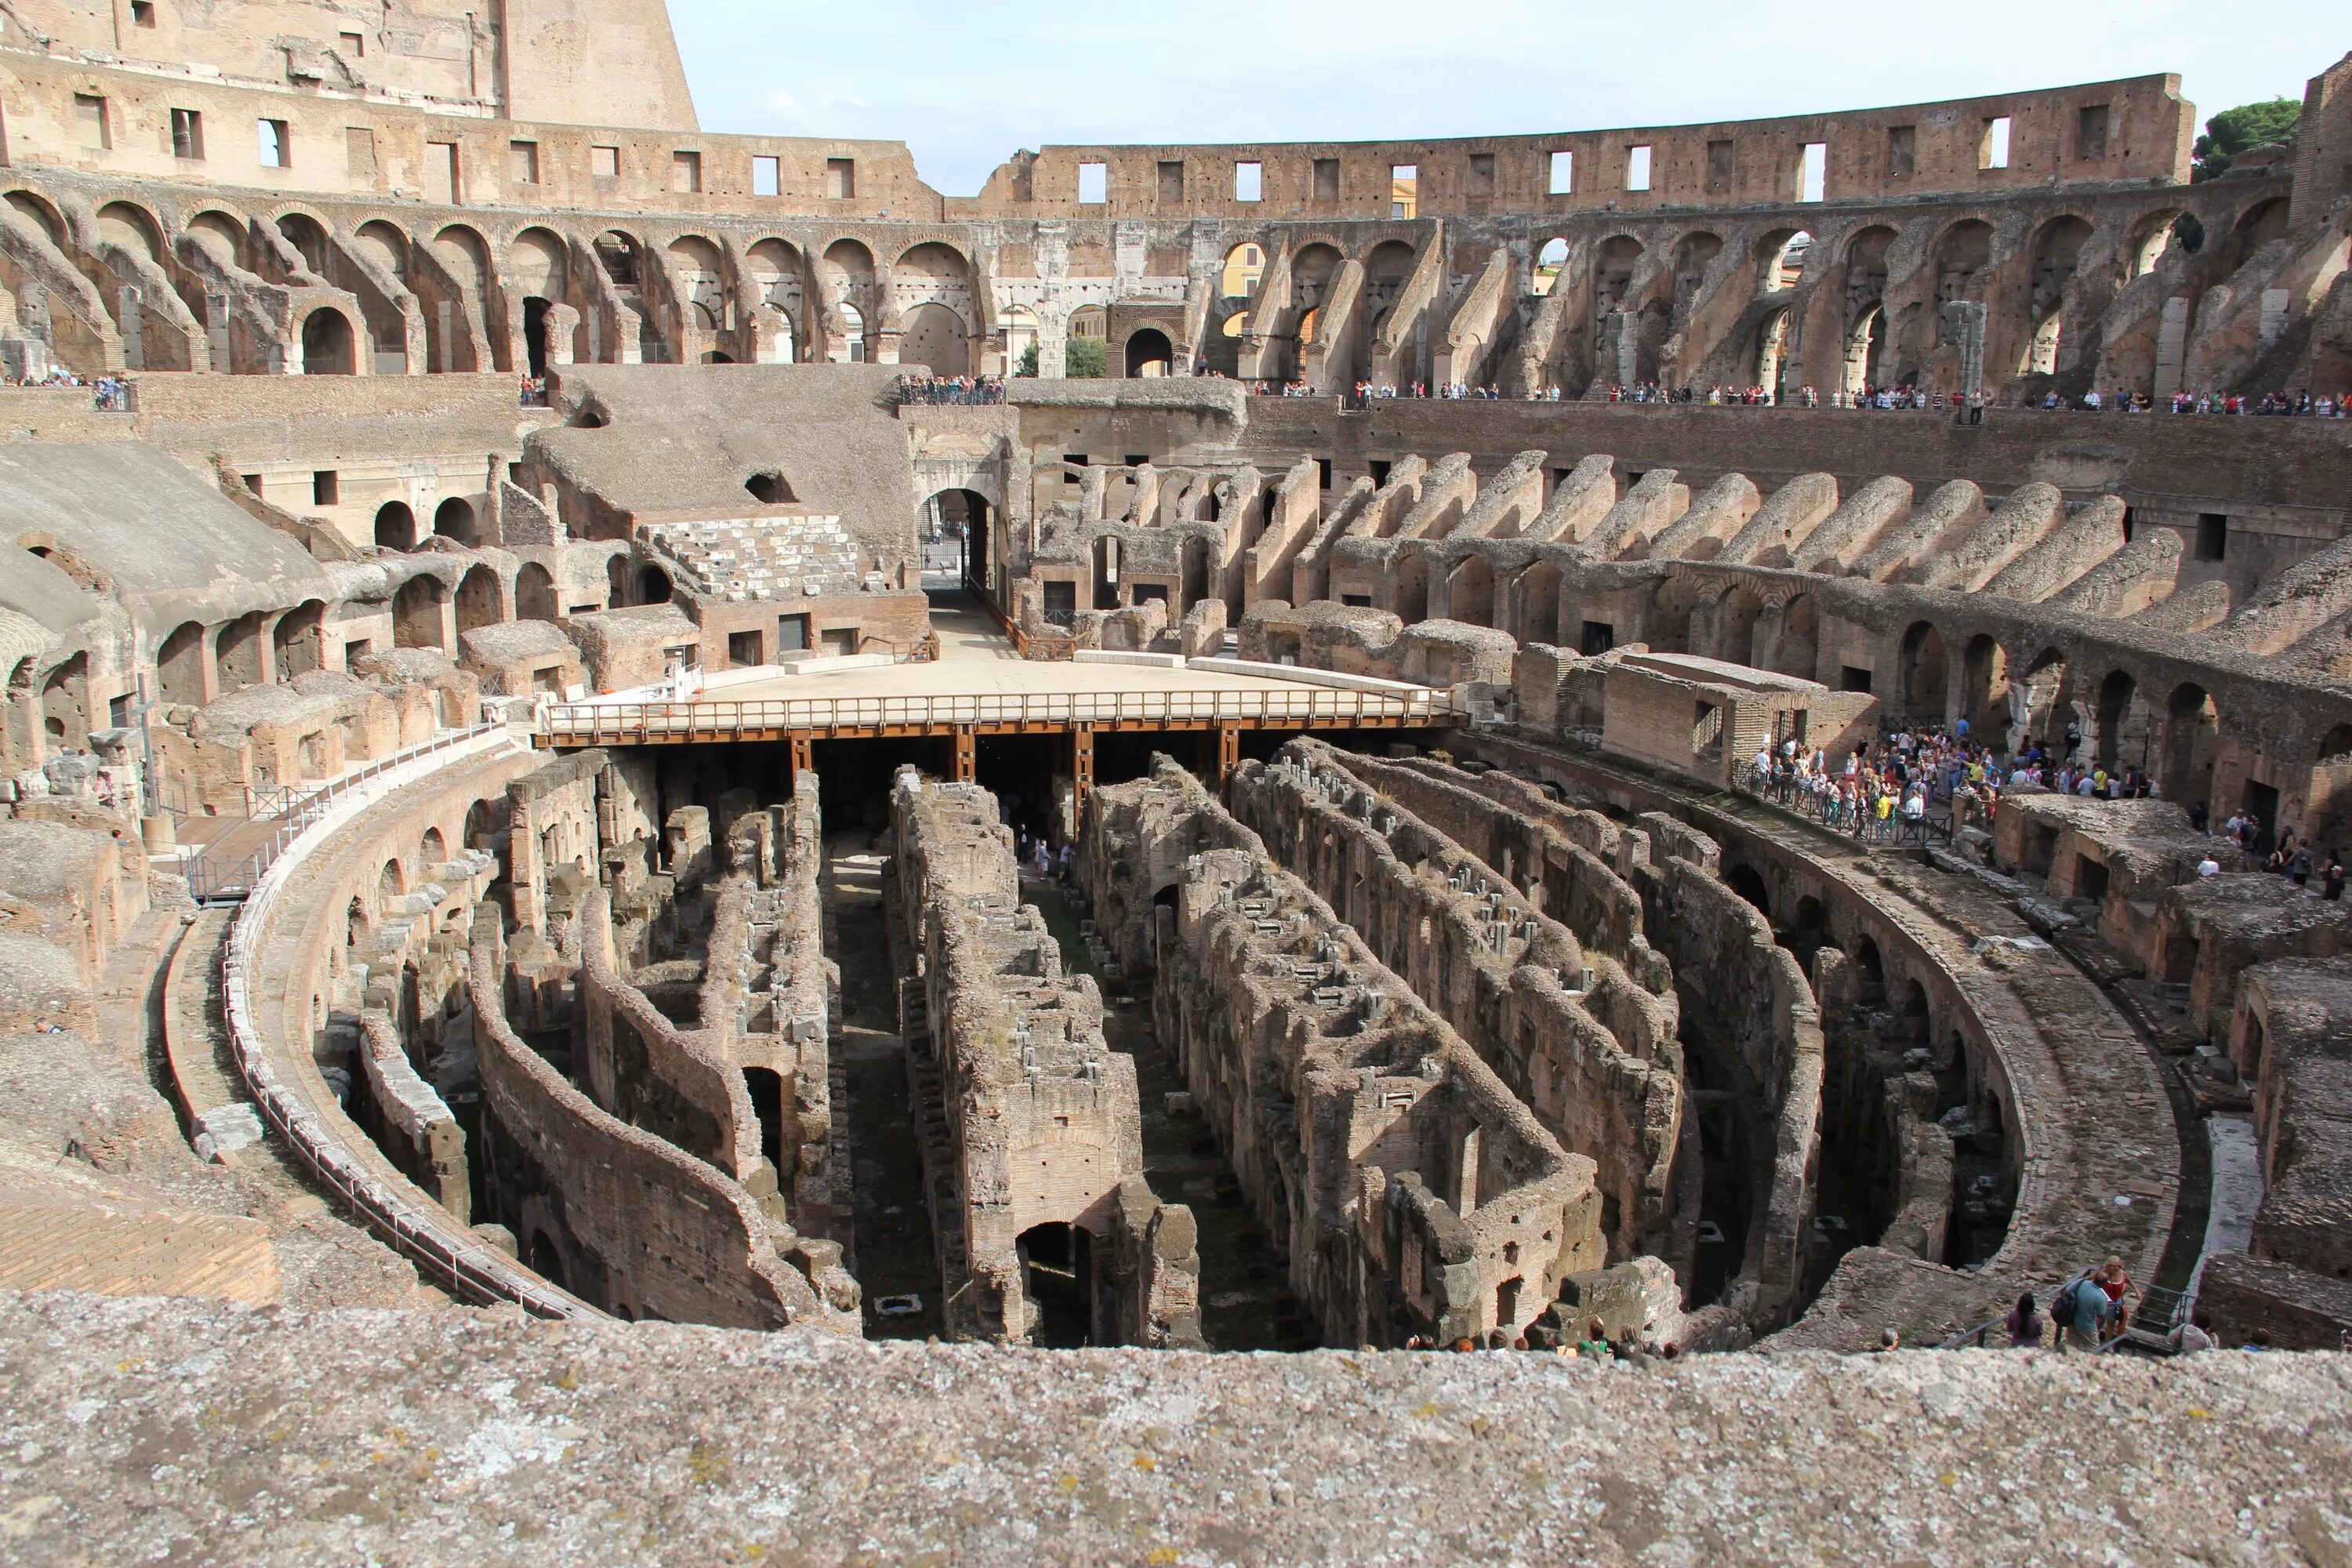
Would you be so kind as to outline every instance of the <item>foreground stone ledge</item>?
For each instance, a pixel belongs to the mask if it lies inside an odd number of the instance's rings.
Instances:
[[[2032,1563],[2339,1564],[2352,1560],[2352,1366],[2339,1356],[2217,1353],[2172,1363],[2008,1352],[1728,1355],[1636,1371],[1517,1353],[1230,1355],[1115,1351],[1065,1353],[848,1342],[837,1336],[527,1320],[517,1311],[289,1313],[179,1300],[0,1295],[0,1561],[36,1563]]]

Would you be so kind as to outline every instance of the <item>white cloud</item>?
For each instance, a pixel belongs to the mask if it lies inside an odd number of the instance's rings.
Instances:
[[[1645,126],[1838,110],[2177,70],[2202,114],[2260,97],[2299,97],[2305,79],[2333,62],[2342,21],[2336,5],[2277,0],[2257,27],[2232,26],[2203,0],[1977,1],[1964,7],[1893,6],[1861,12],[1812,0],[1687,0],[1674,8],[1528,0],[1282,0],[1261,5],[1171,0],[1146,6],[1092,0],[900,0],[886,26],[815,26],[771,0],[672,0],[672,12],[704,124],[711,130],[904,140],[927,180],[949,195],[971,195],[1014,150],[1048,143],[1373,140]]]

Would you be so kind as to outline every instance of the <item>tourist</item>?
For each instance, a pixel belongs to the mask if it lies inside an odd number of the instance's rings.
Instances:
[[[2110,1255],[2097,1276],[2097,1282],[2114,1309],[2109,1315],[2109,1339],[2120,1335],[2127,1323],[2127,1312],[2122,1300],[2128,1292],[2137,1306],[2140,1294],[2138,1289],[2126,1271],[2120,1257]]]
[[[2011,1348],[2038,1348],[2043,1337],[2045,1321],[2038,1310],[2031,1292],[2021,1292],[2012,1309],[2003,1321],[2009,1333]]]
[[[2217,876],[2222,868],[2209,850],[2197,865],[2197,872],[2200,879]]]
[[[2340,901],[2344,889],[2346,878],[2344,868],[2338,857],[2331,853],[2323,879],[2322,898],[2327,901]]]
[[[2060,1289],[2052,1300],[2050,1315],[2061,1332],[2058,1342],[2061,1349],[2095,1350],[2102,1342],[2104,1326],[2115,1316],[2116,1307],[2098,1280],[2095,1270],[2086,1270]]]
[[[2294,886],[2301,888],[2307,886],[2314,868],[2314,856],[2308,843],[2297,846],[2288,859],[2286,867],[2287,875]]]
[[[2210,1317],[2201,1310],[2196,1312],[2191,1321],[2177,1327],[2168,1337],[2168,1344],[2177,1354],[2191,1354],[2217,1349],[2217,1342],[2212,1334]]]
[[[2269,1352],[2272,1348],[2272,1335],[2266,1328],[2255,1328],[2251,1333],[2247,1342],[2240,1347],[2242,1352]]]

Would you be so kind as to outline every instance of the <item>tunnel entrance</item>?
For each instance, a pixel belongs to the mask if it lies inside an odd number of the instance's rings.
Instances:
[[[1016,1249],[1022,1264],[1024,1284],[1038,1314],[1031,1342],[1039,1348],[1064,1349],[1083,1347],[1093,1342],[1093,1285],[1092,1237],[1083,1226],[1050,1222],[1032,1227],[1016,1237]]]

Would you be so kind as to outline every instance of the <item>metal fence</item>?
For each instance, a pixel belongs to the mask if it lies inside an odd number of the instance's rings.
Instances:
[[[484,724],[436,736],[435,740],[373,762],[306,795],[295,795],[291,790],[248,792],[248,798],[273,807],[265,814],[257,810],[253,821],[275,823],[267,839],[244,851],[211,849],[192,858],[185,868],[191,895],[199,904],[234,901],[247,898],[286,848],[340,800],[387,773],[431,754],[451,749],[503,726]]]
[[[554,1290],[470,1237],[470,1234],[445,1213],[437,1215],[404,1203],[352,1156],[341,1139],[324,1126],[300,1091],[281,1081],[266,1057],[252,993],[254,963],[284,885],[264,869],[230,928],[221,952],[220,988],[232,1059],[262,1117],[302,1164],[375,1235],[462,1300],[481,1304],[508,1300],[543,1318],[572,1318],[584,1310],[582,1302]],[[307,810],[330,792],[335,802],[373,795],[378,783],[394,769],[469,742],[501,726],[485,725],[441,738],[386,759],[305,802],[306,822],[277,847],[290,849],[301,833],[320,827],[325,809]]]
[[[543,732],[561,743],[592,744],[655,737],[723,736],[740,732],[843,731],[942,731],[963,726],[1035,726],[1254,722],[1341,727],[1368,722],[1442,722],[1454,715],[1449,693],[1433,689],[1403,693],[1300,688],[1271,690],[1242,689],[773,699],[758,700],[552,705],[544,715]]]

